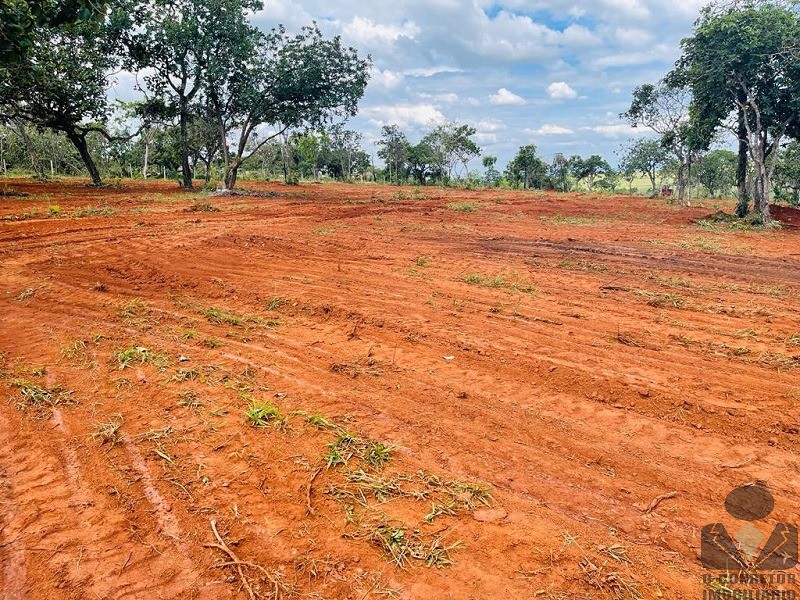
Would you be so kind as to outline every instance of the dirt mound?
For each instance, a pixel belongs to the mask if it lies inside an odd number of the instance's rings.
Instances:
[[[773,217],[781,222],[785,228],[800,229],[800,209],[781,205],[771,205],[770,209]]]

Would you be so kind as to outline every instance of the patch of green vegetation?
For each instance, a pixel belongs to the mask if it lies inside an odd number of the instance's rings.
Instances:
[[[337,427],[334,423],[324,416],[320,414],[316,413],[306,417],[306,422],[310,425],[322,430],[327,430],[334,429]]]
[[[19,390],[21,398],[17,403],[18,408],[23,409],[30,407],[35,408],[42,408],[47,407],[51,408],[56,406],[76,403],[73,397],[73,391],[59,386],[48,389],[29,382],[25,380],[15,380],[11,384]]]
[[[416,530],[410,530],[400,522],[384,519],[380,521],[361,523],[357,532],[347,536],[356,539],[365,539],[383,551],[393,563],[404,569],[413,561],[418,561],[430,568],[443,568],[453,564],[451,552],[461,546],[463,542],[457,541],[445,545],[442,538],[436,537],[430,540],[424,540]]]
[[[228,325],[238,327],[243,327],[249,324],[261,324],[261,320],[256,317],[240,315],[236,314],[225,309],[211,307],[201,311],[208,321],[216,325]]]
[[[534,287],[530,285],[527,279],[516,274],[511,278],[507,278],[500,276],[485,276],[478,273],[468,273],[461,280],[470,285],[478,285],[486,287],[502,288],[506,288],[516,292],[525,293],[531,293],[535,291]]]
[[[91,437],[95,440],[99,440],[101,446],[108,444],[114,446],[121,442],[120,430],[123,423],[123,417],[119,414],[110,416],[107,421],[94,423]]]
[[[416,265],[420,267],[427,267],[429,263],[429,261],[428,257],[422,256],[418,256],[415,260]]]
[[[246,419],[250,422],[253,427],[264,427],[275,426],[279,428],[284,428],[288,424],[282,416],[280,409],[268,401],[262,401],[252,400],[245,414]]]
[[[475,212],[478,208],[476,204],[470,203],[457,203],[453,202],[446,205],[447,209],[452,211],[468,213],[471,212]]]
[[[98,216],[112,216],[117,214],[117,211],[108,205],[104,205],[100,207],[86,206],[79,208],[70,215],[75,218],[84,218]]]
[[[62,216],[62,211],[59,205],[50,205],[48,208],[48,216],[53,217],[58,217]]]
[[[598,224],[599,219],[596,217],[565,216],[560,213],[550,217],[544,216],[540,217],[541,220],[553,224],[560,225],[583,226],[594,226]]]
[[[134,320],[149,316],[150,312],[150,309],[146,302],[140,298],[135,298],[124,303],[119,306],[116,313],[118,317],[127,320]]]
[[[655,292],[651,292],[643,290],[635,290],[634,293],[646,299],[646,303],[650,306],[658,308],[673,308],[680,309],[685,307],[686,303],[685,299],[675,294]]]
[[[275,296],[270,299],[267,305],[267,310],[272,311],[278,311],[283,307],[288,304],[288,300],[284,298],[279,296]]]
[[[394,447],[375,440],[364,439],[346,432],[341,432],[335,441],[329,443],[328,452],[324,458],[328,468],[347,465],[355,456],[372,466],[379,467],[387,463],[391,458]]]
[[[136,364],[150,364],[157,367],[161,370],[165,370],[169,363],[168,359],[163,355],[156,353],[145,347],[131,347],[117,352],[116,357],[116,361],[120,370],[124,370]]]

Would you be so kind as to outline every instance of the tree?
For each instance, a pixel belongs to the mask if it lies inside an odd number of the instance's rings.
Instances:
[[[734,6],[720,11],[705,11],[691,37],[682,42],[683,55],[676,69],[676,77],[686,83],[693,93],[693,114],[699,115],[706,133],[720,125],[730,130],[747,150],[754,167],[754,203],[764,222],[771,221],[769,206],[773,175],[777,166],[781,143],[788,134],[795,138],[800,132],[800,62],[796,53],[800,44],[800,18],[795,11],[768,3],[749,3],[741,7]]]
[[[489,188],[493,188],[497,186],[501,179],[501,174],[496,168],[498,158],[495,156],[487,155],[482,158],[482,164],[485,170],[484,180]]]
[[[517,155],[514,158],[507,166],[506,171],[506,178],[516,187],[522,184],[523,189],[535,188],[540,189],[543,185],[547,167],[543,160],[537,156],[537,147],[531,144],[519,148]]]
[[[655,140],[641,139],[632,143],[625,149],[620,162],[620,169],[623,174],[640,173],[650,179],[653,198],[657,197],[658,193],[656,182],[658,173],[667,161],[667,151],[662,144]],[[629,182],[633,179],[629,178]]]
[[[776,198],[796,206],[800,205],[800,142],[793,141],[787,145],[781,156],[776,168],[774,179]]]
[[[281,26],[265,34],[243,27],[253,37],[251,54],[243,63],[215,58],[210,69],[206,88],[217,95],[218,119],[221,139],[227,139],[230,132],[237,132],[232,154],[223,146],[226,188],[231,189],[235,186],[239,167],[263,145],[293,129],[304,127],[320,131],[335,120],[347,118],[356,115],[358,102],[364,94],[369,77],[370,59],[361,59],[355,49],[343,46],[340,38],[324,39],[318,27],[306,27],[298,35],[288,35]],[[250,144],[257,130],[265,128],[269,131],[255,143]],[[217,57],[227,57],[224,43],[213,55]],[[246,57],[251,43],[246,43],[240,49]],[[222,2],[235,2],[240,0],[216,0]]]
[[[442,175],[439,166],[441,161],[437,157],[436,151],[431,145],[427,136],[417,144],[413,145],[409,144],[407,148],[407,155],[408,169],[412,177],[421,185],[427,185],[429,179]]]
[[[476,129],[468,125],[450,122],[437,125],[425,138],[429,146],[433,149],[434,155],[440,157],[443,163],[443,169],[446,173],[448,181],[453,179],[454,175],[463,175],[466,179],[469,175],[468,165],[470,161],[480,155],[481,148],[471,139],[476,133]],[[456,172],[458,167],[464,170],[460,173]]]
[[[113,140],[107,131],[105,123],[111,111],[108,103],[109,73],[118,60],[111,31],[105,24],[97,27],[84,23],[54,29],[40,28],[33,32],[25,68],[0,68],[0,119],[22,122],[41,128],[48,128],[64,134],[77,150],[94,184],[101,184],[101,175],[87,144],[87,136],[94,132]]]
[[[637,87],[634,91],[631,108],[620,116],[625,119],[634,127],[644,126],[661,136],[661,144],[670,150],[678,160],[677,181],[677,196],[679,204],[685,204],[687,199],[688,178],[695,152],[695,135],[690,124],[690,109],[691,97],[674,79],[667,83],[662,83],[657,86],[648,84]]]
[[[579,182],[586,180],[589,191],[593,190],[597,177],[607,174],[613,171],[607,161],[598,155],[593,155],[586,159],[583,159],[579,156],[574,156],[569,159],[569,168],[571,173]]]
[[[409,155],[409,143],[404,133],[400,131],[396,125],[386,125],[382,127],[381,139],[377,142],[379,147],[378,156],[384,161],[389,172],[389,180],[399,185],[401,180],[400,174],[405,171]]]
[[[699,181],[707,190],[711,197],[715,197],[728,194],[737,181],[738,158],[736,154],[728,150],[716,150],[704,156],[700,162],[699,169]]]
[[[569,179],[569,160],[561,153],[556,153],[553,158],[549,168],[549,173],[554,186],[556,190],[563,192],[569,191],[570,186]]]
[[[42,29],[54,30],[58,28],[86,23],[101,17],[105,3],[99,0],[3,0],[0,4],[0,66],[25,68],[30,52],[36,44],[39,33]]]

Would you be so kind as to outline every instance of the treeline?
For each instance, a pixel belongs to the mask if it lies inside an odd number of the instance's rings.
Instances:
[[[681,60],[660,82],[636,87],[630,109],[620,116],[634,127],[647,128],[653,137],[634,140],[621,149],[616,170],[601,155],[540,157],[534,145],[523,146],[501,172],[495,156],[482,156],[473,126],[451,122],[436,124],[415,144],[394,124],[383,127],[376,149],[384,167],[377,168],[360,135],[343,126],[356,112],[368,82],[371,63],[336,38],[326,39],[314,25],[293,36],[280,27],[264,33],[251,25],[248,16],[264,7],[256,0],[70,0],[77,12],[60,10],[61,0],[18,0],[0,7],[0,169],[30,167],[39,176],[87,171],[95,184],[104,176],[176,177],[188,189],[197,177],[232,190],[241,175],[294,181],[303,178],[358,179],[402,183],[524,188],[528,189],[633,191],[636,178],[646,178],[648,195],[671,190],[680,204],[694,195],[737,195],[739,217],[754,209],[765,223],[771,219],[769,205],[773,197],[797,204],[800,187],[800,24],[796,0],[722,0],[703,10],[691,37],[683,40]],[[109,91],[117,73],[130,73],[141,98],[128,104],[109,102]],[[736,152],[722,150],[733,138]]]
[[[360,57],[355,49],[343,46],[339,38],[325,39],[315,25],[292,35],[279,26],[266,33],[252,26],[247,17],[264,7],[260,0],[143,0],[77,1],[81,16],[61,14],[53,0],[18,1],[8,10],[4,2],[0,57],[0,116],[4,138],[15,138],[25,146],[33,168],[40,177],[56,169],[74,170],[76,155],[96,185],[101,183],[104,170],[131,176],[135,169],[146,177],[154,166],[163,173],[179,171],[181,184],[190,189],[199,170],[208,178],[216,167],[225,188],[232,189],[244,164],[274,165],[279,155],[283,171],[288,171],[293,148],[302,153],[306,148],[296,138],[302,131],[326,130],[322,144],[332,157],[328,164],[352,174],[354,137],[340,126],[355,113],[369,79],[370,59]],[[129,104],[111,104],[109,94],[116,73],[130,73],[142,98]],[[0,166],[13,159],[14,142],[7,140],[8,156],[0,157]],[[48,141],[60,144],[61,154],[54,155]],[[72,148],[64,153],[63,140]]]

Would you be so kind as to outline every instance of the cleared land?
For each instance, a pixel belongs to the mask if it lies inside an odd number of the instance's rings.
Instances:
[[[789,226],[778,232],[742,231],[692,222],[720,208],[709,203],[686,210],[639,198],[331,185],[292,187],[252,184],[262,195],[223,197],[191,196],[162,181],[98,190],[71,183],[40,185],[12,182],[26,197],[0,197],[0,387],[0,587],[8,598],[246,598],[252,595],[310,598],[699,598],[699,531],[706,523],[731,523],[721,504],[732,487],[756,480],[766,481],[778,501],[771,524],[800,515],[800,231]]]

